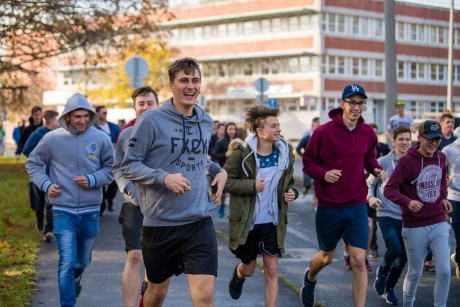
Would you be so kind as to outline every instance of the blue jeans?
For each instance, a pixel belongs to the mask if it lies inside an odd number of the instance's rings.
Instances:
[[[394,288],[400,277],[407,262],[407,257],[403,240],[401,235],[402,227],[402,221],[400,220],[389,217],[378,217],[378,222],[387,249],[383,257],[382,262],[380,265],[380,270],[383,275],[387,275],[386,288]]]
[[[434,307],[445,307],[447,301],[451,276],[449,234],[450,226],[447,222],[442,222],[433,225],[413,228],[403,228],[402,233],[407,254],[408,260],[408,270],[404,280],[403,293],[403,303],[405,307],[410,307],[414,306],[417,287],[422,274],[424,261],[426,254],[427,247],[430,246],[434,256],[436,271],[436,279],[434,287]]]
[[[54,228],[54,232],[58,246],[59,258],[58,280],[60,295],[60,300],[61,306],[75,306],[76,302],[75,283],[75,278],[81,276],[86,267],[90,264],[94,242],[99,230],[99,212],[92,213],[84,215],[73,215],[57,211],[53,212]]]
[[[460,263],[460,202],[456,201],[450,200],[451,203],[453,208],[453,211],[449,214],[451,218],[452,223],[452,227],[454,232],[456,243],[456,255],[455,260],[459,265]]]

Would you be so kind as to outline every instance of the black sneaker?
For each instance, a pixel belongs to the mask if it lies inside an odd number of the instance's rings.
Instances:
[[[387,277],[386,275],[382,274],[381,269],[381,267],[378,267],[377,270],[376,275],[376,279],[374,283],[374,289],[379,296],[381,296],[384,294]]]
[[[398,304],[398,300],[394,293],[394,288],[387,288],[386,287],[385,292],[382,297],[383,297],[386,299],[386,303],[394,305],[396,305]]]
[[[229,292],[231,297],[236,300],[241,296],[242,292],[242,288],[245,281],[245,278],[242,279],[238,278],[237,271],[239,265],[237,265],[234,270],[233,275],[230,281],[229,286]]]
[[[76,277],[74,282],[75,284],[75,289],[76,297],[78,298],[79,294],[80,295],[82,287],[82,281],[81,283],[82,275],[78,276],[80,277]]]
[[[308,307],[313,307],[315,303],[315,293],[316,279],[313,283],[308,280],[308,277],[309,269],[307,269],[304,275],[304,279],[300,291],[300,296],[303,306]]]

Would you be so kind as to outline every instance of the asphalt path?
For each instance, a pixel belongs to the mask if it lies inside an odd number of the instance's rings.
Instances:
[[[100,232],[95,242],[92,263],[85,273],[83,279],[83,288],[80,296],[77,300],[77,306],[93,307],[106,306],[123,306],[121,290],[121,278],[126,255],[120,226],[118,222],[118,214],[121,207],[121,199],[118,195],[114,212],[107,212],[100,220]],[[311,209],[311,194],[298,199],[290,205],[288,231],[285,244],[286,252],[279,262],[280,283],[278,302],[278,306],[301,306],[298,292],[304,272],[310,258],[318,249],[314,219],[315,211]],[[219,260],[218,276],[215,283],[215,306],[264,306],[264,282],[263,271],[259,265],[253,277],[246,279],[241,298],[233,301],[228,293],[228,285],[234,266],[239,262],[228,249],[227,240],[228,218],[219,219],[214,210],[213,219],[217,233]],[[353,306],[351,288],[352,272],[343,270],[343,247],[339,244],[335,258],[332,264],[322,270],[318,276],[317,289],[317,306]],[[58,254],[55,243],[43,243],[37,262],[36,291],[32,299],[31,306],[59,306],[59,295],[57,281]],[[171,278],[170,290],[163,306],[191,306],[190,297],[186,278],[184,274]],[[424,272],[418,287],[415,307],[433,306],[433,289],[436,273]],[[373,291],[373,282],[375,278],[375,270],[382,258],[370,260],[374,270],[369,275],[366,307],[389,306]],[[460,282],[455,276],[454,268],[452,265],[452,276],[447,306],[460,306]],[[401,301],[404,272],[394,291]],[[296,161],[295,177],[300,183],[301,173],[301,161]],[[384,253],[384,244],[378,231],[379,253]],[[455,240],[451,239],[451,248],[453,251]]]

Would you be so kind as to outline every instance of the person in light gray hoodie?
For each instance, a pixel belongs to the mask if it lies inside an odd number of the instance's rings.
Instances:
[[[460,262],[460,140],[458,137],[453,143],[443,148],[442,152],[446,154],[447,162],[448,163],[449,179],[451,183],[448,187],[448,195],[447,199],[451,202],[453,211],[449,213],[456,242],[456,247],[455,251],[451,256],[451,260],[456,268],[456,275],[459,280],[460,278],[460,268],[459,270]]]
[[[120,169],[125,178],[137,184],[141,211],[144,216],[141,241],[141,245],[148,281],[148,286],[143,299],[144,306],[161,306],[167,294],[171,276],[186,273],[189,284],[191,298],[193,306],[213,306],[215,276],[217,275],[217,244],[215,232],[210,213],[215,207],[208,191],[207,169],[214,178],[211,184],[218,186],[214,202],[220,198],[228,173],[217,164],[208,160],[209,143],[213,127],[213,121],[209,115],[195,103],[200,93],[201,81],[200,67],[194,58],[181,58],[171,64],[168,70],[170,90],[173,94],[173,98],[164,103],[160,108],[146,112],[137,119]]]
[[[54,232],[58,246],[59,260],[58,280],[61,306],[75,306],[76,300],[81,290],[82,285],[81,281],[84,270],[90,264],[93,245],[99,229],[99,212],[102,199],[102,187],[113,181],[112,170],[114,151],[110,140],[105,133],[92,127],[96,120],[96,114],[85,97],[78,93],[70,97],[59,120],[61,127],[46,134],[31,153],[26,162],[27,171],[33,183],[48,195],[49,202],[53,207]],[[50,164],[50,171],[48,176],[45,170],[46,164]]]
[[[140,284],[141,276],[140,272],[143,262],[140,239],[141,235],[143,216],[139,207],[138,200],[138,193],[136,185],[123,177],[120,167],[123,160],[132,130],[137,118],[147,110],[159,108],[158,95],[149,85],[135,89],[131,96],[133,100],[133,108],[136,113],[136,118],[130,121],[123,127],[118,139],[115,149],[114,163],[112,172],[118,187],[123,194],[124,201],[119,216],[119,222],[122,226],[122,232],[125,243],[125,248],[127,255],[124,269],[122,277],[122,290],[124,306],[136,306],[138,299],[140,288],[141,300],[147,284],[146,281]]]
[[[369,207],[377,209],[377,218],[387,249],[382,259],[382,261],[376,273],[376,279],[374,283],[374,289],[378,295],[385,299],[388,304],[397,304],[398,300],[394,293],[394,289],[398,281],[407,262],[407,257],[403,239],[401,234],[402,228],[402,219],[400,206],[387,199],[383,194],[384,185],[387,181],[383,183],[372,175],[370,175],[367,180],[369,189],[368,194]],[[378,159],[379,163],[387,174],[388,178],[392,175],[396,165],[401,157],[406,154],[411,145],[411,131],[409,127],[401,126],[394,130],[393,144],[395,149],[388,154]]]

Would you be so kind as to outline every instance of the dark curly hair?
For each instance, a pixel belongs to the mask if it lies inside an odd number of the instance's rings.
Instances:
[[[277,108],[272,108],[267,106],[257,105],[250,108],[247,112],[245,116],[245,123],[250,132],[256,133],[256,129],[264,127],[265,119],[268,117],[277,117],[281,111]]]

